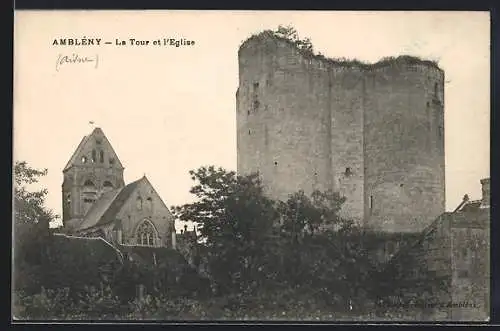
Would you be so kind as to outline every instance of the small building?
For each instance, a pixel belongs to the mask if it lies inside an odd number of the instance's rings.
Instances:
[[[455,211],[442,214],[415,239],[406,243],[392,258],[379,276],[379,295],[384,298],[385,305],[398,306],[418,312],[417,320],[485,321],[489,319],[490,272],[489,268],[490,234],[490,214],[489,179],[481,180],[483,196],[480,200],[471,201],[467,195]]]

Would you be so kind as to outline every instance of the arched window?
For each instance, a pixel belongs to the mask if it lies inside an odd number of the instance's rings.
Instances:
[[[97,155],[96,150],[92,150],[92,160],[91,158],[92,163],[95,163],[97,159]]]
[[[86,180],[84,184],[85,187],[93,188],[95,187],[94,183],[90,180]]]
[[[136,206],[138,210],[142,210],[143,201],[141,197],[137,197],[136,204]]]
[[[153,246],[155,245],[156,231],[152,223],[148,220],[145,220],[138,226],[136,235],[137,245]]]
[[[64,203],[65,207],[65,211],[68,212],[72,211],[71,210],[71,193],[67,193],[65,196]]]
[[[87,163],[87,157],[86,156],[82,156],[81,161],[83,163]]]
[[[84,182],[83,195],[83,199],[85,203],[94,203],[96,199],[96,187],[92,180],[88,179]]]
[[[100,163],[104,163],[104,151],[101,150],[100,153]]]

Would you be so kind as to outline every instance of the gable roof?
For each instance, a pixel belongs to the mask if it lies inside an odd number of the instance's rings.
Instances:
[[[102,130],[102,129],[97,127],[93,130],[91,134],[84,136],[75,151],[66,165],[63,170],[63,172],[71,168],[74,164],[78,163],[78,158],[81,154],[84,148],[91,139],[98,135],[102,135],[103,140],[109,145],[109,149],[114,153],[116,165],[123,169],[123,167],[117,155],[109,141]]]
[[[114,221],[116,216],[119,212],[125,203],[129,198],[138,186],[140,182],[144,179],[144,177],[131,183],[127,185],[117,194],[112,202],[102,215],[97,221],[95,225],[103,225]]]
[[[77,148],[64,168],[63,171],[65,171],[70,168],[73,164],[77,162],[77,158],[78,156],[81,152],[83,148],[83,147],[89,139],[90,135],[87,135],[83,137]]]
[[[101,226],[117,221],[116,217],[124,205],[135,191],[138,186],[142,183],[145,183],[151,187],[157,195],[158,195],[147,178],[145,176],[127,185],[120,189],[115,189],[104,194],[96,201],[82,221],[74,227],[74,230],[79,231],[89,229],[94,227]],[[163,206],[168,210],[168,208],[160,197]]]
[[[104,193],[100,198],[100,199],[95,202],[88,212],[85,217],[81,222],[81,223],[76,226],[79,229],[84,229],[89,228],[95,226],[109,208],[119,194],[123,189],[117,189]]]

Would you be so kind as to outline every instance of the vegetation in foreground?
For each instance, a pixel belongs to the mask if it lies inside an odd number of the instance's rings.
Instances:
[[[196,264],[206,270],[207,278],[193,276],[185,269],[180,269],[180,277],[174,276],[171,265],[149,266],[125,261],[120,265],[94,265],[91,259],[76,259],[70,255],[86,253],[52,249],[55,239],[48,225],[56,216],[44,207],[45,190],[29,192],[28,185],[36,182],[46,171],[32,169],[24,161],[15,164],[15,216],[13,316],[17,319],[60,319],[99,320],[103,319],[210,320],[218,319],[235,320],[355,320],[380,319],[389,314],[387,309],[381,309],[373,275],[377,274],[379,267],[373,253],[373,237],[347,220],[340,219],[338,213],[345,199],[335,192],[314,192],[310,197],[299,191],[283,202],[270,200],[264,195],[258,174],[243,177],[221,168],[203,167],[189,173],[195,183],[190,192],[197,197],[196,202],[171,208],[177,219],[198,222],[202,240],[197,251]],[[80,261],[78,267],[68,264],[55,266],[50,264],[58,254],[67,254],[70,261]],[[138,298],[135,291],[140,284],[146,287],[145,296]],[[409,319],[395,310],[391,310],[389,318]]]

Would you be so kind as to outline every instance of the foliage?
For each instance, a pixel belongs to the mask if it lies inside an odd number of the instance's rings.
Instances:
[[[424,65],[440,69],[437,61],[424,59],[416,56],[408,55],[403,55],[396,57],[385,57],[375,63],[368,63],[355,59],[351,59],[343,57],[337,58],[329,58],[320,53],[315,52],[310,38],[300,38],[298,32],[294,27],[280,25],[274,30],[266,30],[252,37],[263,35],[270,35],[283,40],[287,41],[298,49],[305,57],[317,59],[333,65],[351,68],[360,68],[366,70],[370,70],[382,67],[402,64],[413,65]]]
[[[44,206],[46,196],[48,192],[46,189],[41,189],[37,191],[29,191],[27,185],[38,183],[40,178],[47,175],[47,169],[43,169],[43,170],[32,168],[24,161],[16,161],[14,168],[14,198],[15,224],[30,224],[50,221],[56,218],[55,214]]]
[[[266,279],[262,273],[266,258],[268,247],[268,235],[272,233],[273,226],[278,218],[274,202],[264,196],[263,191],[258,175],[238,176],[233,172],[211,166],[202,168],[190,172],[193,180],[198,182],[190,191],[198,198],[196,202],[172,208],[173,212],[180,220],[198,222],[201,235],[205,242],[208,265],[214,280],[221,291],[233,291],[237,289],[243,292],[251,290],[258,286],[259,279]]]
[[[390,281],[401,283],[409,279],[407,275],[399,275],[389,268],[381,271],[377,252],[387,237],[359,226],[350,220],[338,216],[345,198],[333,191],[315,191],[310,196],[301,191],[292,194],[284,201],[274,201],[266,196],[258,174],[239,176],[234,172],[212,166],[190,171],[191,178],[195,183],[190,192],[198,198],[195,202],[172,208],[174,215],[181,220],[196,222],[204,243],[196,250],[201,255],[197,257],[208,270],[210,284],[187,266],[173,265],[174,257],[167,254],[153,264],[149,263],[147,254],[140,250],[129,250],[123,261],[118,259],[115,249],[99,240],[72,240],[63,236],[51,236],[48,230],[48,222],[40,222],[41,216],[49,220],[54,216],[43,207],[44,192],[33,195],[22,185],[36,182],[37,176],[43,176],[47,172],[30,168],[24,163],[19,163],[17,168],[20,206],[30,206],[31,211],[19,213],[17,225],[31,228],[30,237],[23,233],[24,248],[17,251],[23,253],[16,268],[16,282],[23,285],[15,288],[14,313],[17,318],[47,319],[303,319],[307,316],[317,320],[339,319],[374,314],[374,302],[379,299],[380,288],[389,293],[386,286],[393,286]],[[430,303],[434,293],[450,286],[434,275],[428,274],[420,281],[421,297]],[[136,288],[139,284],[146,288],[145,298],[137,298]],[[375,313],[385,317],[389,312],[379,307]],[[206,295],[210,288],[216,289],[215,295]],[[283,34],[294,34],[292,30],[282,30]],[[420,265],[419,261],[407,261],[411,265]],[[409,286],[416,287],[415,282],[410,280]],[[75,260],[74,254],[84,257]]]
[[[241,176],[212,166],[189,172],[196,183],[190,191],[198,198],[196,202],[173,208],[175,216],[184,221],[198,222],[201,234],[206,243],[205,250],[212,280],[221,292],[242,297],[252,295],[264,289],[271,291],[308,286],[315,289],[313,292],[331,302],[346,301],[356,296],[362,297],[357,301],[365,301],[367,293],[354,290],[365,286],[376,266],[373,255],[364,243],[364,233],[350,221],[339,218],[339,212],[345,199],[336,192],[328,191],[324,192],[316,191],[309,196],[301,191],[291,195],[287,200],[274,202],[265,196],[258,175]]]
[[[41,170],[32,168],[24,161],[21,162],[17,161],[14,166],[14,214],[13,227],[14,235],[13,250],[15,281],[13,286],[27,289],[37,290],[40,286],[37,274],[40,270],[45,247],[50,234],[49,223],[57,217],[53,212],[45,207],[45,199],[47,194],[47,190],[43,189],[36,191],[30,191],[28,186],[32,184],[38,183],[39,179],[47,174],[47,169]]]
[[[298,34],[295,28],[291,26],[287,26],[279,25],[277,29],[272,32],[275,36],[291,41],[298,48],[304,51],[313,53],[313,46],[310,38],[306,37],[301,39]]]

